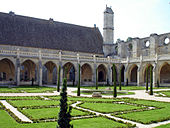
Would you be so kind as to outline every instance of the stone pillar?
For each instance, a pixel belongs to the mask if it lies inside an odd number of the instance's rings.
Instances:
[[[78,84],[79,78],[79,70],[80,58],[78,53],[77,56],[77,66],[74,68],[76,68],[75,71],[76,69],[75,76],[75,84]],[[80,84],[81,82],[81,65],[80,67]]]
[[[141,86],[142,84],[142,78],[144,78],[140,75],[142,75],[142,71],[140,69],[142,68],[139,67],[137,71],[137,86]]]
[[[110,57],[108,55],[108,65],[107,69],[108,67],[107,78],[110,86],[112,83],[112,74],[110,61]]]
[[[15,74],[16,76],[15,75],[16,81],[16,85],[19,86],[20,84],[20,60],[19,49],[17,49],[17,53],[16,64],[16,70]]]
[[[20,84],[20,59],[18,57],[16,60],[16,85],[19,86]]]
[[[153,66],[153,87],[156,87],[157,86],[156,73],[156,62]]]
[[[59,64],[61,68],[60,69],[60,87],[63,83],[62,84],[63,81],[64,69],[63,70],[62,59],[62,55],[60,50],[59,55]],[[57,75],[57,77],[58,77],[58,76]]]
[[[42,62],[41,51],[39,51],[39,57],[38,70],[38,75],[39,73],[38,78],[38,85],[41,86],[42,86],[42,72],[43,74],[42,69],[43,65],[42,67]]]

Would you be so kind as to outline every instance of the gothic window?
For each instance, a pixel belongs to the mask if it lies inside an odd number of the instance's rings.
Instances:
[[[131,51],[133,47],[133,45],[131,43],[128,45],[129,51]]]

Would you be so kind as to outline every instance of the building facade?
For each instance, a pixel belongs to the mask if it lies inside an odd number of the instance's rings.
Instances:
[[[72,84],[73,80],[77,84],[79,76],[79,66],[80,64],[81,85],[95,85],[97,79],[99,84],[112,84],[113,73],[112,72],[112,64],[116,64],[117,82],[120,75],[122,84],[126,84],[127,79],[130,84],[141,85],[145,85],[146,81],[146,68],[151,66],[153,69],[153,83],[156,87],[158,81],[161,86],[170,85],[170,33],[162,34],[161,35],[153,34],[145,38],[130,38],[127,42],[120,41],[114,44],[114,13],[111,8],[107,7],[104,13],[104,20],[103,37],[97,27],[92,28],[69,24],[53,21],[53,19],[46,20],[16,15],[12,12],[8,13],[0,13],[0,85],[8,84],[23,85],[31,84],[32,80],[34,80],[36,84],[41,86],[45,84],[57,84],[57,79],[60,66],[62,71],[60,72],[61,80],[66,76],[69,84]],[[67,68],[67,74],[65,71]]]

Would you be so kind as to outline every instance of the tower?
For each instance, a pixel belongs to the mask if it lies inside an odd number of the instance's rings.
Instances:
[[[114,51],[114,45],[113,47],[114,43],[113,45],[114,41],[114,19],[113,21],[114,17],[114,13],[112,9],[110,8],[112,7],[107,7],[107,6],[106,4],[106,8],[104,12],[104,20],[103,35],[103,51],[105,56],[109,56],[113,55]]]

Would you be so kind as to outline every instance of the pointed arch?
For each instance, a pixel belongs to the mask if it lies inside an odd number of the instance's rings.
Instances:
[[[100,64],[97,69],[98,73],[97,72],[98,76],[98,82],[106,82],[107,80],[107,68],[102,64]]]
[[[92,75],[93,75],[91,66],[87,63],[86,63],[82,65],[81,68],[81,78],[82,82],[91,82],[92,80]]]
[[[27,59],[29,60],[25,60],[21,65],[20,70],[20,80],[23,81],[30,81],[32,79],[36,80],[37,78],[36,79],[37,73],[36,75],[37,71],[37,67],[35,63],[31,60]]]
[[[64,74],[63,72],[63,77],[67,76],[66,77],[68,82],[75,81],[75,71],[76,71],[73,63],[69,62],[65,63],[67,64],[64,64],[63,68]],[[65,74],[66,73],[68,74]]]
[[[138,66],[135,64],[131,65],[131,67],[129,69],[129,78],[130,82],[137,83],[137,74]]]
[[[170,81],[170,64],[166,62],[164,62],[160,68],[159,77],[160,75],[160,83],[168,83],[169,85]]]
[[[44,77],[43,83],[46,84],[56,84],[57,80],[57,65],[52,61],[48,61],[44,64],[43,69],[43,79]]]
[[[0,60],[0,81],[14,81],[15,77],[15,67],[13,63],[10,59],[6,58],[2,58],[4,59]]]

